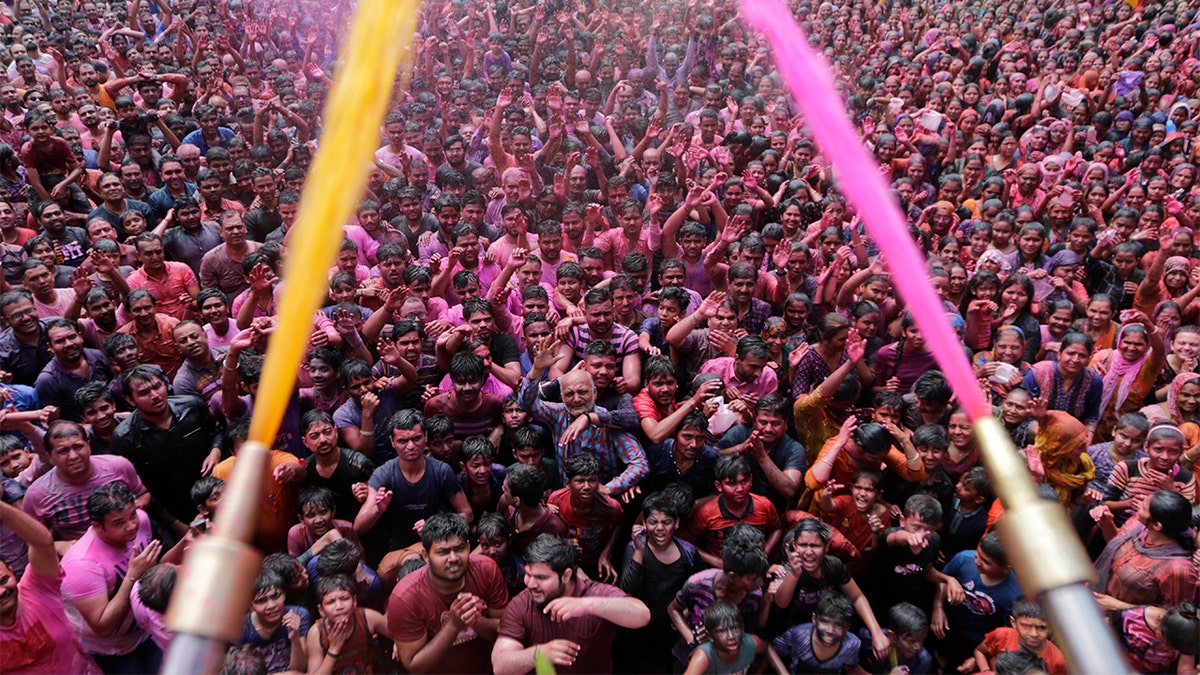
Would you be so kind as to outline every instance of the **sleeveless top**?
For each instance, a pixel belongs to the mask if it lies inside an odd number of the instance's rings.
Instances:
[[[729,663],[723,662],[718,655],[715,645],[710,641],[703,642],[699,647],[704,652],[708,659],[707,673],[717,675],[738,675],[747,673],[755,658],[755,645],[753,637],[748,634],[744,634],[735,662]]]
[[[359,673],[364,674],[383,673],[385,669],[378,646],[370,633],[364,610],[359,609],[355,617],[355,623],[350,636],[342,647],[334,667],[333,672],[345,675]],[[319,630],[321,648],[328,652],[328,622],[322,619]]]

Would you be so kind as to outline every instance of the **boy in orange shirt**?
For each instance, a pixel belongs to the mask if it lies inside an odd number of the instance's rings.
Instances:
[[[974,667],[969,670],[987,671],[991,670],[997,655],[1004,652],[1017,650],[1023,647],[1043,659],[1050,675],[1067,675],[1068,671],[1064,656],[1057,646],[1048,640],[1050,628],[1041,608],[1036,602],[1022,599],[1014,603],[1012,611],[1011,627],[1004,627],[993,630],[986,635],[982,644],[975,648]],[[969,661],[962,665],[967,668]]]

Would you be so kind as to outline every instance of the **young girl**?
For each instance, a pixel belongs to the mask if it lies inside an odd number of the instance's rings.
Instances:
[[[998,276],[990,272],[978,271],[968,284],[959,307],[959,312],[967,322],[967,343],[974,349],[984,349],[991,339],[992,323],[998,312],[998,294],[1001,282]]]
[[[908,392],[919,377],[926,372],[937,368],[936,361],[932,353],[928,348],[911,313],[906,311],[901,320],[902,337],[898,342],[887,345],[879,349],[874,358],[875,391],[886,389],[902,392]]]
[[[1114,304],[1110,296],[1103,294],[1096,294],[1091,297],[1086,306],[1086,317],[1077,322],[1076,329],[1087,334],[1094,342],[1096,349],[1111,349],[1114,344],[1119,325],[1112,320],[1116,313]]]
[[[692,652],[684,675],[718,674],[747,672],[757,659],[766,656],[774,672],[783,675],[789,672],[772,646],[757,636],[747,634],[741,614],[736,606],[725,600],[719,600],[703,610],[703,620],[708,639]]]
[[[1104,497],[1105,503],[1113,514],[1117,525],[1122,525],[1146,497],[1170,482],[1172,489],[1192,502],[1196,501],[1197,489],[1196,480],[1192,472],[1177,463],[1185,450],[1185,437],[1179,429],[1169,424],[1152,427],[1146,439],[1146,458],[1125,460],[1117,464],[1112,471]]]
[[[1154,606],[1138,606],[1123,610],[1111,617],[1111,622],[1126,657],[1135,671],[1145,673],[1187,672],[1186,662],[1194,663],[1200,643],[1200,621],[1197,617],[1196,607],[1190,602],[1183,602],[1171,609]],[[1179,660],[1178,670],[1170,667]]]
[[[387,619],[375,610],[359,608],[354,594],[354,583],[348,576],[336,575],[324,579],[319,583],[317,593],[321,618],[307,636],[308,674],[315,675],[382,673],[385,669],[383,658],[375,641],[377,636],[387,636]]]

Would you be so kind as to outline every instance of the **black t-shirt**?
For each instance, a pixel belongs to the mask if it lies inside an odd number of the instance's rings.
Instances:
[[[339,448],[340,454],[338,464],[333,473],[327,479],[318,473],[315,456],[310,452],[306,459],[307,466],[304,487],[325,487],[334,494],[334,518],[353,522],[361,506],[353,494],[352,485],[361,482],[368,482],[376,467],[374,463],[365,455],[346,448]]]
[[[520,352],[515,338],[510,335],[501,333],[496,333],[492,335],[491,346],[491,358],[494,363],[501,365],[519,361],[520,357]]]
[[[935,560],[941,545],[941,537],[932,532],[925,547],[915,554],[908,545],[899,546],[883,545],[876,549],[875,562],[872,578],[875,583],[875,592],[872,596],[872,605],[877,615],[886,615],[892,606],[904,602],[910,602],[928,611],[932,604],[932,586],[925,578],[926,569]],[[895,527],[885,530],[884,538],[902,529]]]
[[[262,243],[266,241],[266,236],[282,226],[282,220],[277,211],[258,207],[247,212],[243,219],[245,225],[248,231],[249,238],[257,242]]]

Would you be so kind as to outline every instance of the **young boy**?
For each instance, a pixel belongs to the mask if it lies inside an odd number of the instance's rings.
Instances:
[[[1024,648],[1037,655],[1044,660],[1050,675],[1065,675],[1069,672],[1063,655],[1056,645],[1048,640],[1050,628],[1040,606],[1035,602],[1023,599],[1015,602],[1012,608],[1011,627],[1001,627],[987,633],[982,642],[974,651],[975,670],[986,671],[993,667],[996,656],[1002,652],[1013,651]]]
[[[879,500],[882,475],[878,470],[865,469],[857,472],[852,476],[849,494],[833,495],[844,490],[844,486],[831,480],[826,486],[821,499],[821,507],[824,520],[843,534],[860,552],[864,561],[869,562],[874,551],[876,538],[887,526],[889,506]]]
[[[307,634],[308,673],[385,672],[384,662],[375,638],[380,635],[387,635],[387,621],[383,614],[371,609],[360,609],[355,598],[355,583],[346,575],[336,575],[324,579],[318,584],[317,595],[319,602],[318,608],[321,617]]]
[[[550,456],[546,455],[547,435],[538,426],[523,426],[514,433],[513,450],[514,459],[518,463],[534,466],[544,472],[547,489],[552,491],[564,487],[561,482],[557,459],[552,452]]]
[[[568,536],[581,550],[579,563],[592,577],[608,583],[616,582],[617,575],[611,556],[623,514],[622,507],[616,500],[600,491],[599,464],[595,457],[589,453],[578,453],[566,459],[564,466],[568,486],[552,493],[547,500],[548,505],[557,509],[559,517],[568,529]]]
[[[717,499],[709,500],[694,510],[689,527],[689,538],[696,544],[702,559],[708,566],[719,567],[722,563],[722,552],[728,532],[738,523],[744,522],[753,526],[760,531],[766,539],[766,551],[769,556],[777,547],[782,536],[778,514],[772,502],[764,496],[750,493],[753,477],[749,461],[745,456],[735,454],[721,457],[716,463],[713,470]]]
[[[893,607],[889,612],[886,633],[891,642],[892,648],[888,658],[882,660],[876,659],[870,649],[862,652],[863,667],[866,671],[875,675],[882,675],[886,673],[905,672],[909,675],[925,675],[931,672],[933,667],[933,658],[924,645],[930,626],[929,618],[923,611],[910,603],[902,603]],[[864,628],[859,631],[860,640],[864,643],[870,643],[870,632]]]
[[[985,467],[975,466],[962,475],[956,485],[955,509],[944,531],[941,544],[942,553],[948,558],[959,552],[973,549],[987,529],[988,514],[994,495]]]
[[[335,499],[333,492],[323,486],[304,488],[297,500],[297,509],[300,522],[290,528],[287,541],[288,553],[304,564],[322,552],[329,543],[337,539],[347,538],[357,542],[357,536],[354,531],[352,522],[334,519]]]
[[[545,494],[545,477],[549,475],[536,466],[518,463],[509,467],[502,488],[505,500],[499,505],[513,536],[513,545],[517,554],[523,554],[526,547],[544,533],[568,537],[568,528],[554,511],[546,507],[543,502]]]
[[[747,672],[756,660],[764,656],[769,660],[774,672],[783,675],[789,672],[772,646],[757,636],[746,633],[743,618],[736,605],[724,600],[719,600],[704,609],[703,618],[707,640],[691,653],[684,675],[701,675],[707,673]]]
[[[455,442],[454,429],[454,423],[448,414],[441,413],[426,416],[427,453],[431,456],[453,466],[461,465],[459,452]]]
[[[953,604],[964,597],[958,582],[933,568],[932,564],[939,552],[940,538],[936,531],[942,524],[942,510],[937,501],[929,495],[917,494],[906,500],[900,526],[886,530],[883,536],[883,543],[876,551],[874,580],[876,584],[875,594],[868,594],[877,615],[882,614],[899,602],[910,602],[923,609],[932,606],[933,584],[947,583],[946,593]]]
[[[197,520],[192,523],[192,527],[197,527],[201,532],[205,531],[215,516],[215,512],[223,495],[226,481],[214,476],[206,476],[197,480],[191,487],[189,496],[197,511]]]
[[[686,664],[692,651],[703,641],[703,611],[716,600],[726,600],[737,607],[743,617],[743,625],[753,631],[757,631],[763,599],[762,590],[769,564],[755,534],[754,538],[736,534],[729,538],[723,551],[720,566],[693,574],[676,594],[668,607],[668,614],[680,637],[672,650],[681,668]],[[737,528],[743,530],[750,527],[743,525]]]
[[[958,580],[966,596],[965,602],[947,606],[941,594],[935,597],[933,616],[934,629],[939,639],[938,651],[948,665],[960,664],[969,657],[974,646],[979,644],[987,633],[1004,625],[1014,603],[1020,598],[1021,590],[1006,558],[998,533],[994,530],[982,538],[973,551],[963,551],[954,556],[944,568],[944,573]]]
[[[12,434],[0,435],[0,472],[7,478],[15,479],[32,464],[34,457],[23,438]]]
[[[254,542],[263,550],[273,552],[286,550],[289,529],[296,521],[295,508],[298,484],[307,476],[296,455],[276,449],[269,449],[269,472],[264,481],[264,494],[259,506],[258,521]],[[249,430],[249,418],[241,418],[226,431],[227,443],[233,455],[222,461],[213,469],[213,476],[225,481],[231,476],[236,462],[238,451],[247,438]]]
[[[477,553],[490,558],[497,563],[503,575],[510,598],[515,596],[526,588],[524,579],[525,569],[522,559],[511,545],[511,532],[507,521],[499,513],[487,513],[476,520],[476,532],[478,539]]]
[[[949,515],[953,509],[956,481],[943,463],[950,443],[948,433],[945,427],[937,424],[923,424],[912,433],[912,442],[922,460],[925,470],[925,479],[917,483],[902,480],[889,472],[886,492],[894,503],[903,503],[912,495],[918,493],[928,494],[936,499],[941,506],[945,515]]]
[[[861,642],[857,636],[849,632],[850,622],[855,616],[853,606],[842,594],[832,590],[824,592],[818,600],[812,623],[795,626],[774,640],[772,644],[790,673],[822,672],[858,672]]]
[[[462,442],[461,454],[463,458],[457,479],[466,494],[477,519],[483,513],[496,511],[502,492],[502,487],[506,472],[503,465],[492,463],[495,455],[494,447],[486,436],[476,435],[467,438]]]
[[[265,661],[265,674],[305,668],[304,640],[312,623],[308,610],[298,605],[286,605],[286,592],[284,579],[272,571],[261,571],[255,581],[254,593],[250,611],[246,615],[241,639],[234,646],[251,645],[260,649]]]

